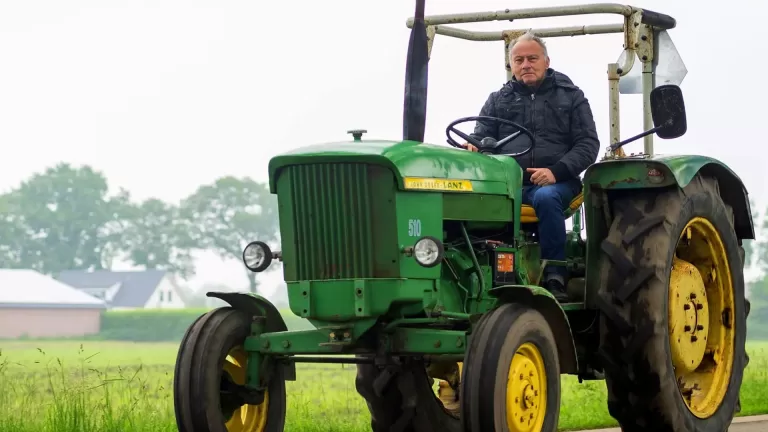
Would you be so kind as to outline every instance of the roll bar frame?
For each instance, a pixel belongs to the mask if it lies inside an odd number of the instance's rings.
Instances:
[[[670,30],[676,26],[676,20],[668,15],[629,5],[613,3],[594,3],[577,5],[515,9],[508,9],[496,11],[433,15],[424,17],[428,40],[428,56],[430,56],[436,34],[472,41],[504,41],[504,62],[508,81],[513,77],[509,61],[509,43],[529,30],[544,38],[600,34],[623,33],[623,52],[618,63],[608,63],[610,134],[610,144],[620,142],[620,123],[619,80],[631,70],[637,58],[642,64],[643,123],[646,130],[653,127],[650,105],[650,92],[655,86],[655,73],[658,61],[658,46],[656,42],[659,32]],[[457,28],[455,24],[514,20],[562,16],[592,15],[590,14],[607,14],[620,15],[623,22],[612,24],[589,25],[545,28],[531,28],[494,31],[475,31]],[[644,155],[653,156],[653,133],[644,137]],[[606,158],[615,158],[626,157],[621,148],[614,152],[609,149],[606,154]],[[414,20],[413,16],[406,21],[407,27],[412,28]]]

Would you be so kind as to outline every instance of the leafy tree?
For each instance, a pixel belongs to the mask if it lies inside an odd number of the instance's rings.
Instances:
[[[752,215],[755,227],[756,240],[748,240],[744,242],[745,256],[745,267],[756,266],[759,271],[759,275],[757,279],[748,283],[748,297],[753,301],[754,309],[761,309],[768,301],[768,241],[764,238],[764,234],[768,232],[768,211],[763,212],[762,214],[758,211],[754,201],[750,199],[750,205],[752,209]]]
[[[217,180],[212,184],[202,186],[181,204],[183,218],[188,225],[187,229],[198,248],[215,251],[221,258],[241,260],[243,248],[252,240],[260,240],[273,245],[277,240],[278,233],[277,200],[269,191],[266,185],[247,178],[238,178],[227,176]],[[258,286],[256,275],[243,266],[249,282],[250,291],[256,293]]]
[[[0,268],[19,268],[21,265],[21,256],[25,253],[24,248],[24,243],[25,239],[20,219],[17,215],[13,213],[13,203],[10,194],[0,196]]]
[[[152,198],[130,208],[127,215],[126,227],[123,233],[123,248],[127,259],[135,265],[171,271],[185,279],[194,276],[195,272],[194,260],[191,254],[195,245],[187,229],[187,225],[181,221],[180,210],[176,207],[160,200]]]
[[[106,178],[99,172],[88,166],[74,168],[68,164],[63,163],[34,175],[0,200],[3,216],[0,220],[0,232],[4,245],[0,250],[0,259],[6,267],[34,269],[46,274],[52,274],[68,269],[108,269],[119,250],[123,220],[129,205],[129,194],[122,190],[115,196],[109,198]]]
[[[755,256],[756,263],[762,275],[768,274],[768,240],[766,239],[764,234],[768,233],[768,209],[762,214],[762,220],[754,215],[754,219],[756,227],[756,237],[760,240],[753,241],[753,250],[749,251]]]

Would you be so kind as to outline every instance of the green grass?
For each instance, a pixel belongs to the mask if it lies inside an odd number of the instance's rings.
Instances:
[[[11,342],[0,342],[0,422],[3,432],[54,432],[124,431],[147,432],[175,431],[172,396],[172,377],[177,345],[166,343],[140,343],[89,341],[81,343],[69,341],[51,342],[27,341]],[[287,383],[288,397],[288,417],[286,430],[301,432],[360,432],[369,430],[369,418],[363,401],[356,393],[354,386],[354,366],[299,364],[297,368],[297,381]],[[605,391],[603,382],[585,382],[581,385],[572,377],[563,377],[562,407],[560,425],[565,430],[615,426],[605,407]],[[752,342],[747,345],[751,359],[742,390],[742,415],[768,413],[768,342]]]

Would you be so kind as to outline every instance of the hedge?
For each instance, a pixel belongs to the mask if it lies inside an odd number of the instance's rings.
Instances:
[[[104,340],[116,340],[142,342],[176,342],[180,341],[188,327],[192,324],[197,317],[209,310],[207,309],[145,309],[141,310],[113,310],[107,311],[102,315],[101,331],[96,338]],[[289,330],[299,330],[314,328],[307,321],[294,315],[290,310],[280,310]]]
[[[768,305],[766,302],[758,300],[751,300],[751,308],[747,323],[747,338],[754,340],[768,340]]]
[[[118,340],[142,342],[175,342],[180,341],[186,330],[198,316],[206,312],[207,309],[156,310],[149,309],[145,310],[119,311],[108,311],[104,313],[100,333],[90,338],[105,340]],[[748,321],[748,331],[747,338],[754,340],[768,340],[768,308],[752,309]],[[289,330],[301,330],[314,328],[307,321],[294,315],[290,310],[280,310]]]
[[[55,338],[59,340],[116,340],[140,342],[179,342],[187,329],[197,317],[209,310],[207,309],[142,309],[144,310],[107,311],[102,315],[101,331],[95,335],[61,338]],[[763,302],[752,300],[752,306],[747,325],[747,339],[754,340],[768,340],[768,302]],[[285,309],[280,311],[289,330],[301,330],[314,328],[307,321],[294,315],[290,310]],[[30,338],[23,337],[19,340],[26,340]]]

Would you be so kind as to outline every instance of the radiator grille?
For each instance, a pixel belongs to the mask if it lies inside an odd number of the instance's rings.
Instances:
[[[370,178],[367,165],[356,163],[330,163],[326,164],[296,165],[288,168],[292,186],[291,197],[296,247],[296,275],[299,280],[357,278],[374,278],[373,234],[372,230]]]

